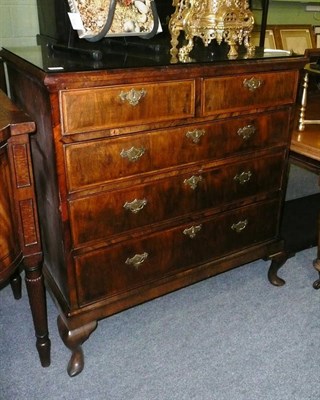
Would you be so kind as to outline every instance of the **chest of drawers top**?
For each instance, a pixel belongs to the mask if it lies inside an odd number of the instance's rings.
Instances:
[[[220,77],[200,77],[192,79],[182,79],[178,77],[169,81],[157,80],[153,82],[135,80],[129,84],[101,86],[81,89],[69,89],[60,91],[62,130],[63,135],[68,135],[105,129],[116,130],[135,126],[157,124],[173,121],[184,122],[188,119],[196,117],[201,118],[208,118],[229,115],[236,112],[251,111],[261,108],[279,106],[292,103],[295,95],[297,75],[294,71],[282,71],[277,74],[266,72],[231,75]],[[188,75],[188,69],[180,75]]]

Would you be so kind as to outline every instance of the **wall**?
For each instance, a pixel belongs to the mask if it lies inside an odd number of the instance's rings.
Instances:
[[[36,43],[35,37],[39,30],[37,12],[36,0],[0,0],[0,47],[5,46],[12,46],[31,45]],[[305,12],[306,3],[292,2],[288,0],[271,0],[269,4],[268,24],[303,24],[320,25],[320,12]],[[262,0],[252,0],[253,7],[259,6]],[[259,22],[260,16],[258,9],[255,13],[257,22]],[[319,5],[319,1],[314,3]]]
[[[271,0],[269,3],[268,24],[299,24],[320,25],[320,12],[306,12],[306,3],[283,1]],[[313,3],[313,5],[319,5],[319,1]]]
[[[4,46],[12,46],[31,45],[36,43],[36,35],[39,31],[37,13],[36,0],[0,0],[0,48]]]

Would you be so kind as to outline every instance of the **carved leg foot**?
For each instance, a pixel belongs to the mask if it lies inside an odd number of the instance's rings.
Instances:
[[[313,288],[317,290],[320,289],[320,277],[318,280],[314,281],[313,286]]]
[[[48,332],[47,314],[46,299],[45,294],[44,281],[41,269],[29,270],[26,267],[26,283],[30,306],[32,314],[36,337],[37,338],[36,345],[38,351],[41,364],[44,368],[50,366],[50,351],[51,345]]]
[[[271,284],[275,286],[283,286],[285,283],[285,281],[277,275],[277,274],[279,270],[285,263],[288,259],[289,255],[285,252],[275,255],[272,259],[272,260],[268,273],[268,278]]]
[[[10,283],[14,298],[17,300],[21,299],[22,295],[22,281],[19,270],[17,270],[11,278],[10,281]]]
[[[318,257],[315,261],[314,259],[313,265],[315,269],[319,272],[319,276],[320,274],[320,260]],[[320,278],[313,283],[313,288],[315,289],[319,289],[320,287]]]
[[[96,329],[97,325],[97,320],[70,331],[59,314],[57,321],[59,333],[61,338],[66,346],[71,350],[72,354],[70,360],[68,364],[67,371],[70,377],[73,377],[77,375],[83,370],[84,366],[84,358],[83,351],[81,346],[88,338],[92,332]]]

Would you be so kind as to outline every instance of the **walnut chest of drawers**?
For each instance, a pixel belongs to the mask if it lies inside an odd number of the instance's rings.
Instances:
[[[60,310],[58,324],[61,337],[72,353],[68,368],[69,375],[80,373],[84,363],[81,345],[95,328],[99,319],[169,292],[259,258],[271,259],[282,251],[283,246],[279,236],[279,226],[287,176],[288,148],[300,69],[306,60],[296,57],[183,64],[109,68],[74,72],[53,72],[34,65],[5,50],[3,56],[6,60],[12,96],[37,122],[38,131],[32,144],[45,263],[46,282]]]

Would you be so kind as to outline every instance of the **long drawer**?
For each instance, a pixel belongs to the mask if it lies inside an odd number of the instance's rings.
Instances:
[[[224,214],[220,214],[214,218],[206,220],[200,220],[193,224],[179,226],[173,229],[163,231],[138,239],[134,239],[118,245],[75,257],[77,294],[80,306],[119,294],[167,277],[200,264],[239,250],[274,238],[277,232],[277,224],[279,208],[279,201],[271,201],[242,208]]]
[[[247,75],[229,76],[225,77],[209,78],[203,80],[202,95],[202,116],[208,116],[247,109],[255,109],[260,107],[277,106],[285,104],[293,104],[296,94],[298,75],[297,71],[284,71],[275,73],[260,73]]]
[[[253,158],[242,162],[202,171],[197,170],[187,174],[180,174],[176,176],[133,187],[130,186],[122,190],[109,191],[70,201],[69,206],[72,224],[71,229],[74,247],[78,247],[92,241],[99,240],[134,229],[162,221],[211,208],[250,197],[280,190],[282,177],[278,171],[282,170],[284,155],[282,151],[278,151],[259,158]]]
[[[125,127],[134,125],[154,123],[154,121],[165,121],[193,117],[195,114],[195,84],[194,80],[176,80],[176,81],[149,83],[139,83],[131,85],[126,85],[95,88],[60,91],[61,107],[62,133],[66,135],[69,134],[106,129]]]
[[[193,125],[181,128],[163,130],[117,138],[65,145],[65,157],[68,188],[70,192],[96,185],[116,179],[183,164],[226,157],[277,145],[286,144],[288,139],[288,123],[289,113],[287,109],[279,111],[232,119],[232,120]]]

